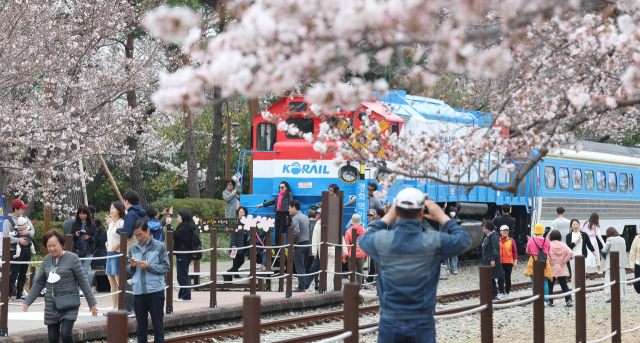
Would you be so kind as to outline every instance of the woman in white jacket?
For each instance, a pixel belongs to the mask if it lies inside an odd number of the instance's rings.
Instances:
[[[120,254],[120,236],[116,231],[122,228],[124,223],[124,219],[126,212],[125,205],[118,201],[111,203],[110,209],[110,215],[106,216],[105,219],[109,226],[107,233],[107,243],[106,241],[107,257]],[[118,282],[119,280],[119,263],[120,257],[115,257],[113,258],[108,258],[107,261],[105,273],[108,277],[111,289],[111,293],[117,292],[119,288]],[[112,297],[113,310],[118,309],[118,294],[114,294]]]
[[[312,238],[312,254],[314,257],[314,262],[310,271],[312,273],[319,270],[321,255],[320,256],[321,247],[318,243],[322,242],[322,228],[321,219],[318,219],[314,228]],[[335,245],[328,245],[328,251],[327,270],[334,273],[335,267]],[[334,285],[333,278],[328,276],[333,275],[341,279],[342,275],[327,273],[327,291],[334,291]],[[305,285],[308,289],[315,276],[307,276],[305,280]],[[344,238],[341,234],[342,240],[342,251],[348,251],[344,241]],[[321,213],[321,209],[319,208],[316,213]]]

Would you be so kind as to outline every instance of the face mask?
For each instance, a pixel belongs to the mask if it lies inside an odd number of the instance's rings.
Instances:
[[[60,276],[56,273],[56,270],[57,268],[53,269],[52,270],[49,274],[49,276],[47,280],[48,283],[52,283],[52,284],[57,282],[60,280]]]

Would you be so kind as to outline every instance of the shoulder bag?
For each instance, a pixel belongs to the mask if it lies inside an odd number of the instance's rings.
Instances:
[[[54,306],[57,311],[65,311],[76,308],[79,308],[81,304],[79,294],[75,293],[76,294],[69,294],[61,296],[55,297],[55,284],[52,283],[52,291]],[[52,256],[52,266],[54,260]]]

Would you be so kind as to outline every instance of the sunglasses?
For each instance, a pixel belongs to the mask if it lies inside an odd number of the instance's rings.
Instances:
[[[279,186],[280,189],[284,189],[286,187],[283,186]]]

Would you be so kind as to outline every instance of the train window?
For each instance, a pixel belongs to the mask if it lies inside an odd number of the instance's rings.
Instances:
[[[555,168],[551,166],[547,166],[546,168],[545,166],[545,179],[546,187],[549,189],[553,189],[555,188],[556,180]]]
[[[597,187],[599,191],[604,191],[606,188],[606,176],[604,171],[597,171],[597,180],[596,178]]]
[[[289,105],[289,110],[293,112],[303,112],[307,111],[308,107],[307,103],[305,102],[291,102]]]
[[[634,190],[633,175],[631,174],[629,174],[629,187],[631,192],[635,191]]]
[[[585,170],[585,189],[588,190],[593,190],[594,188],[594,172],[591,170]]]
[[[560,167],[558,173],[559,184],[561,189],[568,189],[570,184],[570,181],[568,168],[562,167]]]
[[[273,151],[274,145],[277,141],[277,134],[276,125],[272,123],[261,123],[257,125],[257,133],[256,138],[257,150],[262,151]]]
[[[580,190],[582,189],[582,173],[580,169],[574,168],[572,171],[572,175],[573,189]]]
[[[628,178],[626,173],[620,173],[619,180],[620,183],[619,186],[621,192],[627,192],[628,190]]]
[[[399,135],[399,126],[398,124],[395,124],[391,125],[391,133],[397,133],[395,134]]]
[[[301,134],[308,133],[314,133],[314,126],[313,119],[307,118],[290,118],[286,120],[286,124],[294,124],[299,130]],[[302,139],[302,137],[297,135],[289,135],[288,132],[284,135],[290,139]]]
[[[609,172],[608,177],[609,187],[609,191],[614,192],[618,191],[617,190],[617,174],[614,172]]]

